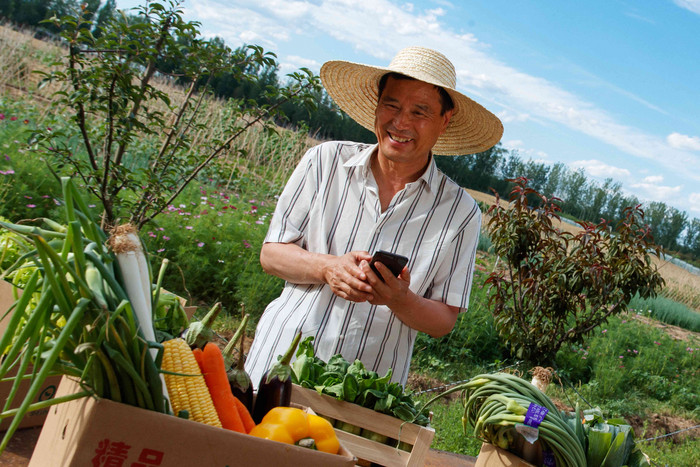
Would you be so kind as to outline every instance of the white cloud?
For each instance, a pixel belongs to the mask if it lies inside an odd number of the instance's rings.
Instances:
[[[575,169],[582,168],[592,176],[602,178],[629,178],[631,175],[630,171],[626,169],[612,166],[596,159],[584,160],[575,161],[568,165]]]
[[[685,149],[695,151],[700,151],[700,137],[683,135],[676,132],[667,135],[667,141],[670,146],[677,149]]]
[[[280,71],[280,76],[288,74],[296,71],[303,67],[308,68],[312,70],[318,70],[321,65],[318,61],[295,55],[288,55],[281,60],[279,65]]]
[[[700,213],[700,193],[691,193],[688,200],[689,208],[690,211],[692,211]]]
[[[674,0],[674,3],[678,6],[685,9],[697,14],[700,14],[700,0]]]
[[[658,184],[663,181],[663,177],[651,176],[653,177],[647,177],[640,182],[629,185],[636,190],[639,190],[645,198],[656,201],[667,202],[674,200],[677,195],[681,193],[682,185],[672,186]]]
[[[643,179],[643,183],[654,184],[658,184],[664,181],[664,177],[660,175],[654,175],[652,176],[648,176]]]
[[[504,109],[496,114],[500,120],[504,123],[519,122],[524,122],[530,120],[530,115],[527,113],[516,113],[508,109]]]
[[[524,142],[521,140],[512,140],[504,142],[503,141],[503,146],[509,149],[522,149],[524,146]]]

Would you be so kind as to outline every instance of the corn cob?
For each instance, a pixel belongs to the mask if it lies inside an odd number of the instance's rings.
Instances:
[[[213,426],[222,427],[201,371],[189,346],[183,338],[174,338],[163,343],[164,349],[162,363],[162,369],[168,372],[183,374],[181,375],[164,373],[165,380],[173,411],[176,415],[183,410],[188,411],[190,419]]]

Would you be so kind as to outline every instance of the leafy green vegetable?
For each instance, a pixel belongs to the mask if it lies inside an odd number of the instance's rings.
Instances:
[[[326,363],[316,356],[313,347],[313,337],[309,336],[300,343],[296,355],[296,359],[292,366],[294,383],[340,400],[352,403],[426,427],[429,422],[427,411],[420,412],[417,404],[401,385],[395,382],[391,382],[392,370],[388,370],[386,375],[380,377],[375,371],[367,370],[360,360],[349,362],[339,354],[332,356]]]

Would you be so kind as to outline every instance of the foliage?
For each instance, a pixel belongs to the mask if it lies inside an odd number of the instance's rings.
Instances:
[[[629,300],[637,293],[642,297],[653,297],[664,282],[652,260],[650,252],[660,253],[660,248],[654,245],[648,226],[643,224],[643,212],[639,207],[626,209],[624,220],[613,229],[604,221],[598,224],[580,223],[583,229],[576,235],[561,231],[553,226],[552,219],[558,219],[557,198],[546,198],[527,186],[527,178],[517,178],[511,196],[509,210],[500,206],[498,197],[489,212],[492,216],[489,225],[494,251],[502,259],[503,267],[492,273],[487,281],[495,325],[515,356],[532,363],[546,364],[551,362],[561,346],[567,343],[582,343],[583,339],[612,316],[625,311]],[[528,204],[528,195],[541,198],[541,207],[535,211]]]
[[[352,403],[426,427],[429,423],[428,412],[419,410],[419,406],[409,393],[405,392],[403,386],[396,382],[391,382],[392,368],[382,377],[375,371],[368,370],[360,360],[348,361],[340,354],[335,354],[326,362],[315,355],[313,344],[314,336],[307,336],[299,345],[296,355],[296,359],[292,365],[292,379],[294,383],[306,388],[315,390],[319,393],[328,395],[338,400]]]
[[[56,197],[60,195],[60,184],[56,178],[52,177],[48,169],[40,159],[31,157],[26,144],[27,133],[37,121],[38,113],[35,107],[21,104],[0,97],[0,215],[14,221],[30,218],[48,216],[56,210],[58,203]]]
[[[225,123],[219,137],[203,141],[195,139],[197,132],[213,124],[204,112],[209,81],[200,81],[205,77],[209,79],[224,70],[234,70],[240,80],[255,80],[258,76],[247,71],[251,65],[272,65],[275,55],[255,46],[234,52],[220,42],[203,40],[199,37],[198,24],[184,21],[177,1],[171,1],[167,7],[156,2],[140,7],[139,21],[131,21],[125,16],[113,17],[97,36],[90,32],[86,8],[74,16],[50,19],[67,43],[67,65],[58,62],[53,70],[44,73],[44,83],[55,82],[66,86],[54,95],[57,110],[70,112],[73,126],[63,131],[37,131],[35,142],[45,154],[70,167],[102,205],[105,223],[110,226],[125,218],[140,227],[163,211],[198,174],[248,128],[257,124],[269,125],[283,102],[296,99],[311,103],[308,91],[320,87],[319,79],[306,69],[290,75],[291,81],[285,88],[270,88],[269,103],[244,114],[240,105]],[[179,102],[157,85],[158,65],[164,57],[180,63],[181,79],[190,83],[186,93]],[[65,138],[80,135],[81,147],[76,151],[65,145]]]
[[[435,374],[440,374],[442,378],[453,380],[461,379],[473,369],[474,365],[480,365],[483,361],[487,365],[507,359],[507,350],[500,340],[495,328],[493,315],[487,306],[487,299],[484,281],[487,275],[483,266],[483,260],[477,259],[477,267],[471,292],[469,306],[466,312],[460,314],[452,331],[446,336],[439,338],[433,338],[423,333],[418,333],[414,347],[414,353],[412,359],[412,366],[424,372]]]
[[[589,403],[610,409],[609,402],[619,400],[627,400],[631,405],[640,400],[640,405],[622,406],[623,411],[634,413],[643,412],[650,405],[649,401],[670,403],[676,411],[697,412],[700,382],[698,355],[700,348],[697,341],[680,341],[672,339],[660,329],[651,327],[632,318],[636,315],[625,314],[611,319],[608,324],[595,333],[581,345],[571,345],[564,348],[558,353],[556,361],[560,375],[579,387],[579,391]]]
[[[177,203],[168,207],[165,212],[143,230],[144,238],[151,254],[156,258],[166,257],[170,260],[169,273],[164,282],[164,288],[180,295],[194,297],[197,302],[212,303],[221,301],[223,309],[235,314],[240,304],[245,304],[246,310],[256,322],[267,304],[281,292],[282,281],[263,272],[259,262],[259,252],[268,227],[273,205],[265,199],[249,198],[249,191],[239,192],[205,184],[192,185],[177,199]]]

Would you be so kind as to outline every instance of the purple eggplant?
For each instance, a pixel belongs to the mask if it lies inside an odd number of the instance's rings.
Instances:
[[[283,406],[289,406],[291,401],[292,385],[292,369],[290,365],[291,359],[295,352],[301,337],[301,332],[298,332],[285,354],[266,371],[261,378],[254,407],[253,418],[256,424],[260,423],[265,414],[274,407]]]

